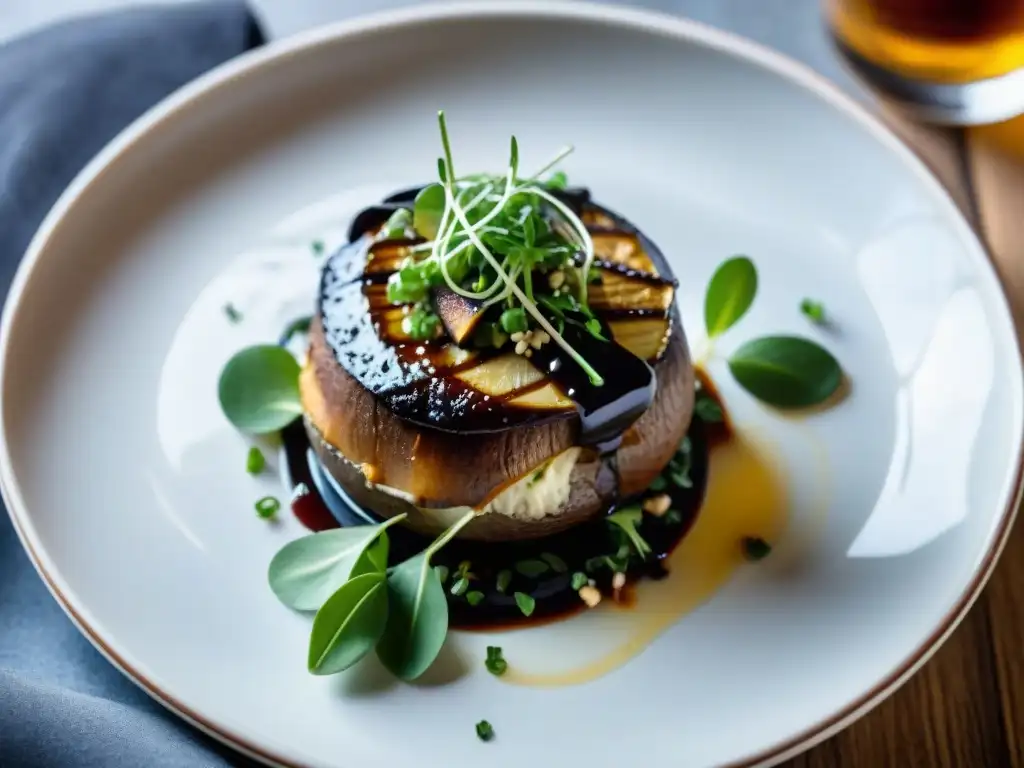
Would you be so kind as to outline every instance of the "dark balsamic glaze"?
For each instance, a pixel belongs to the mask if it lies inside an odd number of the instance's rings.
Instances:
[[[445,583],[452,627],[480,630],[549,622],[569,616],[586,607],[571,585],[573,573],[585,572],[602,592],[628,603],[629,589],[614,591],[611,584],[613,573],[608,567],[586,568],[591,559],[614,555],[620,545],[613,527],[603,518],[597,518],[555,535],[540,539],[515,542],[482,542],[455,538],[434,556],[433,563],[448,568],[449,576]],[[707,485],[709,447],[730,434],[726,423],[708,424],[695,417],[689,430],[692,487],[683,488],[667,482],[665,490],[679,514],[656,517],[645,514],[638,530],[653,552],[642,564],[631,558],[626,575],[629,584],[641,579],[660,579],[667,575],[664,561],[691,529],[703,502]],[[283,434],[291,478],[309,488],[300,507],[291,507],[301,522],[312,530],[340,527],[337,518],[352,522],[356,506],[350,498],[339,496],[333,503],[342,505],[335,510],[317,491],[309,466],[310,444],[301,420],[288,427]],[[425,549],[432,540],[398,525],[388,528],[391,564],[402,562]],[[565,565],[564,573],[551,568],[535,578],[518,572],[516,563],[542,561],[553,554]],[[469,562],[470,584],[465,594],[451,595],[454,575],[462,562]],[[535,601],[535,609],[530,618],[524,617],[513,596],[516,591],[530,595]],[[496,589],[499,572],[509,570],[513,578],[503,594]],[[466,597],[470,592],[482,592],[484,598],[474,606]],[[609,514],[640,499],[628,499],[609,508]],[[359,517],[377,519],[368,510],[358,510]],[[318,510],[311,518],[307,510]]]

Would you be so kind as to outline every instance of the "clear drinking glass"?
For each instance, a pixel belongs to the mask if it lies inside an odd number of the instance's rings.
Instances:
[[[826,0],[826,16],[839,51],[855,71],[874,88],[918,117],[934,122],[961,125],[990,123],[1005,120],[1024,113],[1024,0]]]

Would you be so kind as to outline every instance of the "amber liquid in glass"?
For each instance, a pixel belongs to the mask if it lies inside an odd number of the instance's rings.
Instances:
[[[828,12],[834,33],[841,42],[866,59],[901,76],[941,83],[969,83],[1006,74],[1024,67],[1024,0],[828,0]]]

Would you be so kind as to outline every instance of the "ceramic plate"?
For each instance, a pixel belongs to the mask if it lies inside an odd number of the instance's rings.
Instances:
[[[3,316],[2,475],[5,500],[26,548],[55,596],[95,645],[157,700],[224,741],[271,764],[373,768],[413,764],[509,767],[543,762],[616,768],[636,762],[697,767],[778,762],[841,728],[903,683],[955,627],[992,569],[1016,508],[1024,426],[1017,340],[1000,286],[979,243],[936,181],[876,120],[807,70],[749,42],[680,20],[586,4],[487,2],[404,11],[326,28],[242,57],[184,89],[127,130],[76,180],[46,221],[23,263]],[[316,678],[304,670],[309,618],[280,607],[266,585],[267,562],[280,546],[303,532],[291,516],[269,525],[252,513],[255,498],[285,492],[277,475],[244,473],[247,442],[220,415],[215,387],[222,364],[244,344],[273,340],[287,321],[311,310],[320,261],[310,243],[337,244],[355,211],[389,191],[432,178],[439,149],[435,113],[445,108],[462,167],[501,170],[511,132],[518,136],[525,168],[540,163],[565,143],[576,145],[564,169],[611,208],[627,213],[664,250],[680,281],[678,304],[693,348],[703,345],[703,291],[716,265],[734,253],[748,254],[759,268],[760,288],[751,311],[718,342],[706,365],[738,427],[774,479],[785,508],[769,559],[745,566],[733,554],[751,504],[704,511],[671,587],[645,586],[633,613],[606,606],[566,621],[520,631],[452,634],[440,662],[417,685],[396,684],[373,661],[336,677]],[[735,384],[723,359],[745,340],[764,333],[796,333],[816,339],[840,360],[851,385],[840,403],[794,419],[765,408]],[[501,645],[516,674],[496,679],[481,664],[487,644]],[[805,296],[824,302],[831,324],[815,327],[798,309]],[[478,741],[473,724],[486,717],[498,738]],[[222,309],[230,301],[244,318],[231,324]]]

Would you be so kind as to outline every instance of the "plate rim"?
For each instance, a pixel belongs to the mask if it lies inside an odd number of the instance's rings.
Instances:
[[[810,92],[852,120],[893,153],[930,188],[961,236],[974,243],[985,257],[980,268],[992,280],[1000,305],[992,309],[1004,315],[1017,349],[1017,365],[1021,366],[1021,343],[1003,284],[989,251],[929,166],[874,113],[824,76],[794,58],[738,34],[670,13],[584,0],[554,3],[543,0],[445,0],[435,3],[374,12],[312,28],[263,45],[216,66],[157,103],[117,134],[75,177],[43,219],[15,273],[0,320],[0,393],[7,391],[9,344],[26,288],[52,234],[98,178],[126,152],[184,112],[243,78],[252,78],[281,61],[337,41],[409,26],[427,26],[474,19],[514,18],[596,22],[701,45],[742,60],[770,72]],[[152,673],[138,671],[144,665],[133,660],[90,622],[89,613],[40,543],[13,470],[6,423],[0,413],[0,491],[17,536],[46,587],[79,631],[111,664],[158,703],[209,736],[251,758],[281,768],[306,768],[299,759],[262,743],[196,711],[171,695]],[[720,768],[747,768],[776,765],[813,747],[852,724],[895,692],[933,656],[966,616],[987,583],[1008,540],[1024,490],[1024,436],[1016,446],[1016,472],[989,545],[967,586],[931,634],[864,694],[801,731]],[[1024,402],[1023,382],[1016,392],[1017,403]]]

